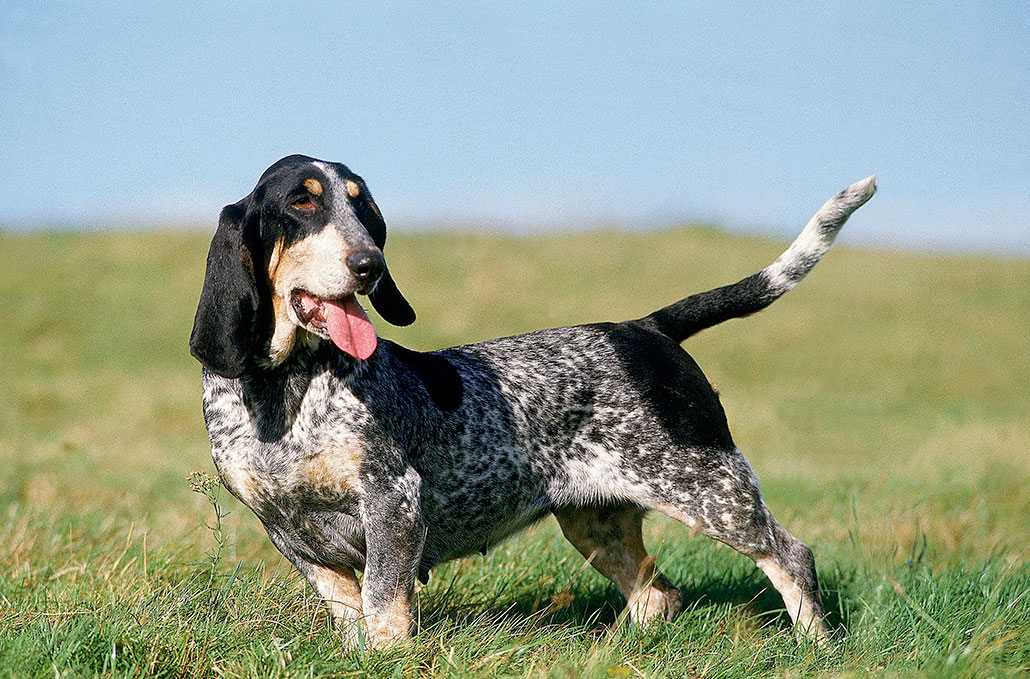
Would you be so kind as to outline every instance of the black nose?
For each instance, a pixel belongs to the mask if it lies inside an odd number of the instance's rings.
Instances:
[[[377,280],[384,272],[386,267],[384,257],[380,252],[373,250],[354,252],[347,256],[346,261],[347,266],[358,281],[364,282]]]

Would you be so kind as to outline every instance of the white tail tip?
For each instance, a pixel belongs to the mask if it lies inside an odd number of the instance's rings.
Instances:
[[[876,183],[877,175],[874,174],[853,184],[844,191],[844,193],[859,200],[852,209],[856,209],[870,199],[875,193],[877,189]]]

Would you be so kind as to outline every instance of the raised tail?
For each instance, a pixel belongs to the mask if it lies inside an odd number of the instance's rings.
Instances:
[[[768,267],[736,283],[693,295],[665,307],[637,321],[679,342],[702,330],[730,319],[747,315],[763,309],[799,283],[830,248],[838,232],[851,214],[871,198],[877,189],[874,175],[850,186],[827,201],[813,217],[787,250]]]

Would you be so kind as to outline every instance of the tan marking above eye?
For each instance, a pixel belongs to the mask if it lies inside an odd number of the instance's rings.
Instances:
[[[346,187],[346,191],[351,198],[356,198],[360,193],[360,187],[355,181],[348,179],[345,183]]]
[[[304,188],[313,196],[321,196],[323,192],[323,186],[316,178],[309,178],[303,181]]]

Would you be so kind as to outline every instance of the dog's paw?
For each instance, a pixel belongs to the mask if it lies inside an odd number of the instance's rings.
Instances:
[[[661,587],[657,582],[634,593],[627,604],[629,616],[633,623],[640,625],[652,620],[660,619],[670,621],[682,610],[682,596],[678,589],[670,584],[665,584]]]
[[[410,642],[412,621],[410,615],[403,613],[391,613],[387,612],[366,617],[364,623],[364,639],[367,648],[375,650],[386,649]]]

